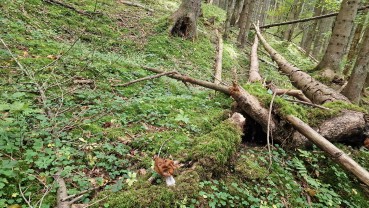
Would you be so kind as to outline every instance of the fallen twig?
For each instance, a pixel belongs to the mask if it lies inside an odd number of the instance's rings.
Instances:
[[[302,100],[296,100],[285,98],[285,100],[292,102],[300,103],[303,104],[319,108],[326,110],[331,110],[331,109],[320,105],[314,104],[310,102],[300,101]]]
[[[154,12],[154,10],[143,5],[135,2],[125,1],[121,1],[122,3],[127,5],[132,6],[139,7],[151,12]]]
[[[31,79],[32,83],[32,84],[36,85],[37,90],[38,90],[41,97],[41,101],[44,109],[46,112],[48,118],[51,119],[53,116],[53,114],[51,110],[48,106],[47,104],[48,102],[44,89],[44,87],[39,84],[36,80],[34,74],[30,71],[29,71],[25,68],[23,66],[18,60],[7,45],[1,37],[0,40],[11,56],[17,64],[23,73],[24,73]]]
[[[103,14],[100,12],[94,12],[79,10],[72,6],[62,2],[55,0],[43,0],[44,2],[52,4],[59,5],[66,8],[70,9],[80,14],[89,16],[99,14]]]
[[[173,71],[169,71],[171,72],[165,72],[151,76],[146,77],[131,81],[127,83],[121,84],[115,84],[111,86],[117,87],[119,86],[123,87],[128,86],[135,83],[142,81],[149,80],[161,77],[161,76],[165,76],[166,75],[178,73],[179,72]]]

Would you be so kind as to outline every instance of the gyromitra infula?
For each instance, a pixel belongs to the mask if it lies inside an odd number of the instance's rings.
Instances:
[[[178,167],[177,166],[173,160],[165,159],[161,158],[157,156],[154,156],[154,170],[160,175],[164,177],[166,182],[167,186],[173,186],[175,185],[175,181],[173,177],[174,170]]]

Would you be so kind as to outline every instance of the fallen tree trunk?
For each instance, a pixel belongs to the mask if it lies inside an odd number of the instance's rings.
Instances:
[[[259,37],[255,36],[254,43],[252,46],[250,58],[250,67],[249,78],[249,82],[258,82],[262,80],[262,79],[259,73],[259,65],[257,53],[258,43],[258,38]]]
[[[283,22],[281,23],[275,23],[267,25],[261,26],[260,27],[261,29],[279,26],[285,25],[294,24],[302,22],[306,22],[308,21],[320,19],[325,18],[336,16],[338,15],[338,12],[333,12],[335,13],[331,13],[323,15],[307,18],[295,20]],[[368,8],[369,8],[369,5],[368,5],[361,7],[357,10],[360,11],[364,10]]]
[[[340,164],[347,170],[352,173],[368,186],[369,184],[369,173],[363,168],[348,156],[309,126],[294,116],[289,115],[284,118],[289,122],[290,125],[283,124],[272,117],[269,122],[271,132],[275,132],[274,140],[291,145],[291,137],[293,130],[288,128],[292,126],[294,128],[302,135],[317,145],[323,150],[329,154]],[[188,82],[216,90],[220,89],[226,94],[231,95],[237,101],[239,106],[253,119],[263,126],[264,132],[267,130],[268,118],[268,114],[267,110],[261,106],[257,99],[248,93],[242,88],[235,84],[229,90],[227,87],[208,82],[195,79],[181,75],[176,74],[167,76],[183,81]],[[146,67],[144,68],[157,73],[163,73],[163,71]],[[329,122],[337,122],[334,119],[340,120],[340,118],[335,118]],[[328,120],[324,127],[329,129]],[[358,116],[353,114],[352,117]]]
[[[267,123],[268,125],[268,110],[261,105],[257,98],[253,96],[246,91],[240,86],[236,84],[229,88],[225,86],[216,84],[209,82],[192,78],[184,75],[176,74],[169,74],[168,76],[181,81],[187,82],[205,87],[211,89],[219,91],[231,96],[237,101],[239,107],[253,119],[262,126],[263,131],[266,133],[268,128]],[[270,132],[275,134],[276,128],[276,120],[273,116],[269,123]],[[163,71],[156,69],[148,67],[142,67],[145,69],[158,73],[163,73]],[[277,138],[276,140],[281,143],[284,141],[281,141]]]
[[[222,66],[223,48],[223,40],[221,35],[218,30],[217,28],[215,31],[217,39],[216,53],[214,71],[215,69],[214,79],[214,83],[216,84],[220,84],[222,80]]]
[[[268,123],[268,110],[261,105],[257,98],[251,95],[240,86],[235,84],[229,88],[223,85],[219,85],[209,82],[192,78],[182,74],[170,74],[166,76],[185,82],[187,82],[222,92],[233,97],[237,102],[239,108],[241,109],[262,127],[263,132],[267,133]],[[320,127],[317,131],[321,132],[327,140],[340,142],[347,141],[347,138],[356,138],[351,142],[356,143],[361,143],[363,139],[363,135],[368,121],[364,120],[365,114],[361,112],[349,111],[345,111],[339,115],[324,121],[318,126]],[[274,140],[282,144],[292,147],[299,147],[308,145],[307,139],[302,135],[292,130],[291,126],[286,126],[283,122],[279,122],[276,116],[272,116],[269,128]],[[143,67],[143,68],[156,73],[164,73],[164,71],[148,67]]]
[[[327,140],[317,132],[309,126],[296,117],[291,115],[285,117],[293,127],[302,134],[315,144],[320,148],[329,154],[332,158],[334,160],[344,167],[348,171],[352,173],[361,181],[369,187],[369,173],[362,167],[346,154],[339,149]]]
[[[308,99],[309,98],[314,104],[323,104],[328,102],[337,101],[344,101],[350,104],[350,102],[346,97],[327,86],[323,84],[316,80],[306,73],[302,71],[298,68],[289,63],[288,61],[269,45],[262,35],[258,27],[254,25],[256,33],[263,45],[266,50],[270,55],[274,61],[278,64],[279,70],[286,74],[289,78],[294,86],[302,91]]]

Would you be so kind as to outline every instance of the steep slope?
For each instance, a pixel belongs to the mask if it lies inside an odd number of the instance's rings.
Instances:
[[[162,155],[179,160],[184,163],[183,171],[189,166],[194,142],[201,140],[205,145],[218,135],[212,132],[224,133],[230,137],[228,128],[220,129],[216,126],[229,116],[225,110],[230,108],[232,100],[226,96],[212,91],[175,81],[165,77],[138,83],[125,87],[113,87],[151,74],[139,66],[148,66],[178,71],[205,80],[212,80],[215,47],[213,26],[208,25],[207,20],[214,17],[216,27],[220,27],[225,18],[225,11],[210,5],[203,5],[203,15],[199,23],[199,37],[194,41],[168,36],[168,25],[167,18],[178,6],[181,1],[149,0],[139,2],[154,12],[125,4],[121,1],[100,0],[62,1],[70,7],[39,0],[21,1],[4,0],[0,5],[0,37],[6,45],[0,46],[0,113],[0,207],[17,204],[26,205],[23,195],[32,206],[55,207],[57,187],[52,176],[61,169],[70,195],[87,189],[102,186],[98,189],[90,192],[81,199],[81,204],[102,199],[101,205],[113,207],[144,206],[272,206],[348,206],[366,207],[367,203],[365,193],[358,184],[336,165],[326,161],[323,153],[317,150],[313,153],[304,151],[288,154],[277,146],[273,152],[274,162],[268,172],[267,154],[263,148],[243,144],[239,147],[229,147],[229,151],[239,150],[231,162],[219,168],[225,169],[224,175],[205,177],[212,167],[203,170],[203,175],[191,176],[179,171],[178,182],[191,185],[186,192],[168,188],[158,180],[153,184],[147,184],[146,179],[153,175],[152,158],[159,150],[163,143]],[[232,32],[231,41],[225,42],[224,51],[223,72],[224,82],[230,84],[233,70],[237,69],[239,81],[247,80],[247,55],[238,49],[232,41]],[[283,83],[284,79],[264,65],[263,72]],[[355,154],[363,160],[369,156],[365,150]],[[206,155],[205,148],[198,148],[199,155]],[[216,143],[213,148],[227,148]],[[213,157],[221,157],[224,152],[220,152]]]

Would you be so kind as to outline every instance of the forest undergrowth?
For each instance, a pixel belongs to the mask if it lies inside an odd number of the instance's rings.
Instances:
[[[238,142],[239,134],[228,134],[230,127],[222,122],[228,118],[232,99],[220,93],[165,77],[141,82],[125,87],[114,86],[153,74],[140,67],[147,66],[169,71],[173,70],[204,80],[212,81],[215,47],[214,27],[220,27],[226,15],[222,9],[206,4],[202,6],[203,15],[200,19],[197,40],[186,40],[168,35],[168,18],[181,3],[176,0],[148,0],[140,2],[155,10],[151,12],[142,8],[125,5],[121,1],[99,0],[67,0],[76,10],[38,0],[21,1],[5,0],[0,5],[0,36],[1,40],[0,55],[0,207],[55,207],[57,186],[53,177],[60,171],[65,181],[70,195],[89,189],[95,189],[82,196],[79,203],[94,203],[101,207],[368,207],[369,191],[320,150],[314,147],[310,150],[285,150],[276,144],[272,149],[272,165],[269,164],[267,148],[262,144],[254,144],[245,136]],[[225,41],[223,63],[223,84],[231,85],[236,70],[238,82],[243,84],[247,82],[250,46],[241,51],[235,43],[235,32],[231,31],[229,39]],[[162,155],[180,161],[184,166],[178,170],[175,176],[178,180],[176,188],[168,188],[162,180],[157,179],[153,185],[146,180],[155,174],[152,169],[153,159],[164,141]],[[222,162],[219,170],[215,170],[217,160],[195,174],[185,171],[192,157],[206,153],[204,148],[195,145],[204,141],[214,141],[207,147],[224,148],[235,154],[228,162]],[[291,45],[282,42],[269,35],[271,44],[290,61],[308,71],[314,64]],[[292,88],[286,76],[279,75],[274,65],[261,63],[261,72],[266,79],[271,79],[281,87]],[[369,153],[367,149],[340,145],[348,153],[368,170]],[[220,139],[218,144],[212,132],[232,138],[237,145],[224,146]],[[266,90],[259,92],[257,87],[250,86],[250,93],[266,95],[266,103],[272,94]],[[215,151],[213,157],[223,161],[221,153]],[[215,17],[215,25],[208,25],[208,19]],[[269,57],[262,53],[261,58],[272,62]]]

